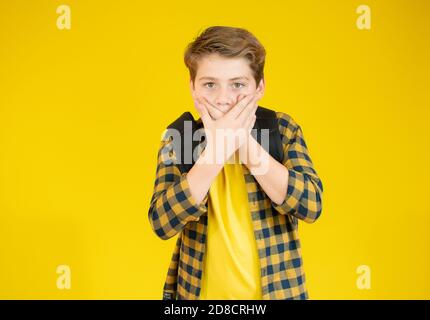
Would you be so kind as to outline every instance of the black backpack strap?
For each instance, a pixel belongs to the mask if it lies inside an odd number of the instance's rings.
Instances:
[[[166,135],[172,137],[172,146],[177,156],[177,160],[176,164],[178,167],[181,173],[188,172],[194,164],[193,152],[201,141],[194,141],[193,137],[195,132],[202,127],[202,123],[195,121],[191,113],[189,112],[184,112],[182,115],[168,126],[167,129]],[[170,130],[175,130],[175,133]]]
[[[257,141],[261,146],[261,129],[269,129],[269,150],[267,150],[267,146],[264,144],[262,145],[269,154],[275,159],[282,164],[284,154],[283,150],[283,146],[280,132],[279,131],[279,122],[276,115],[276,112],[273,110],[259,106],[256,111],[257,118],[254,127],[258,131],[256,136],[253,129],[252,134]]]

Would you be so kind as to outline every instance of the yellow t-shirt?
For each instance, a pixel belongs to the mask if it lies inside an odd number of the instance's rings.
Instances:
[[[237,151],[224,166],[210,187],[208,201],[208,226],[206,251],[204,255],[200,300],[214,299],[262,300],[260,269],[260,264],[258,256],[258,251],[254,235],[252,220],[248,203],[248,196],[245,183],[242,165],[239,160]]]

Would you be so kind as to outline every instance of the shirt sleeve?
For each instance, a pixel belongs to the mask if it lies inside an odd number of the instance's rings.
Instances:
[[[283,202],[279,205],[272,201],[272,206],[281,214],[289,214],[308,223],[312,223],[316,221],[321,214],[322,208],[322,201],[323,187],[322,182],[313,166],[304,137],[301,127],[288,115],[282,112],[277,112],[283,147],[284,154],[283,165],[287,168],[289,173],[287,193]]]
[[[186,224],[191,221],[197,221],[203,213],[207,212],[207,208],[208,192],[201,202],[197,204],[190,191],[190,187],[186,178],[187,173],[181,173],[178,167],[175,163],[176,159],[175,154],[169,140],[162,140],[158,151],[156,175],[153,192],[148,213],[149,221],[153,230],[157,236],[164,240],[171,238],[183,230]]]

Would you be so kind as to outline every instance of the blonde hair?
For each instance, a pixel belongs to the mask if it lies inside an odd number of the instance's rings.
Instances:
[[[189,70],[191,79],[194,83],[197,71],[197,65],[200,58],[212,53],[217,53],[225,57],[244,57],[249,61],[249,65],[252,70],[257,86],[264,76],[265,50],[262,45],[252,33],[242,28],[223,26],[213,26],[206,29],[192,42],[186,48],[184,58],[185,64]]]

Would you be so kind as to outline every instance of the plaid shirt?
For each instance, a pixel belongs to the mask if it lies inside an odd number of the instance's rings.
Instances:
[[[289,170],[287,194],[283,204],[277,205],[268,197],[245,165],[243,167],[249,204],[258,251],[260,264],[262,292],[264,300],[285,299],[309,299],[306,286],[298,230],[298,220],[313,224],[319,217],[322,210],[322,201],[323,185],[315,170],[306,145],[301,127],[288,115],[282,112],[276,112],[283,145],[284,155],[283,165]],[[192,300],[199,299],[207,230],[207,208],[208,192],[200,204],[197,204],[191,194],[185,173],[181,174],[174,162],[166,164],[164,155],[171,140],[163,138],[159,147],[155,184],[148,214],[151,226],[156,235],[162,239],[166,240],[178,235],[163,290],[163,299]]]

